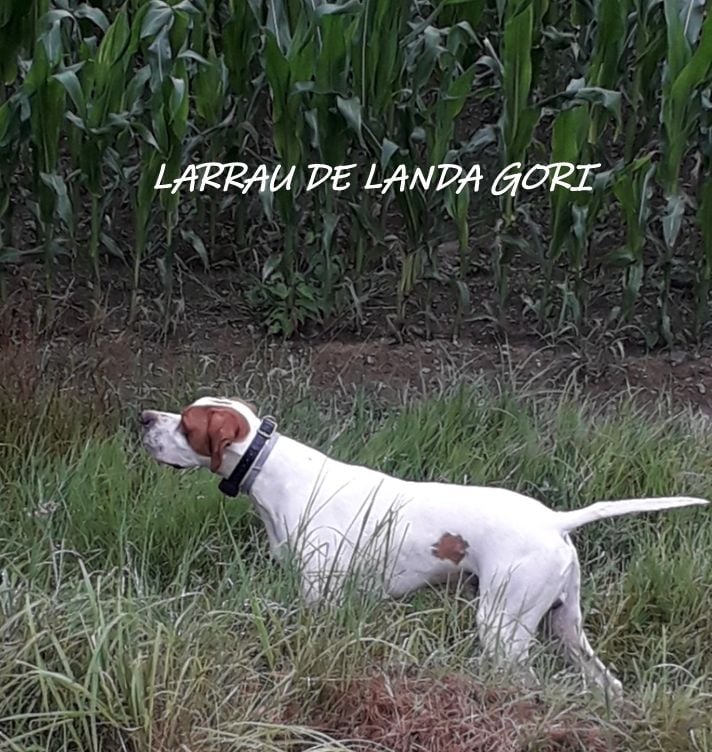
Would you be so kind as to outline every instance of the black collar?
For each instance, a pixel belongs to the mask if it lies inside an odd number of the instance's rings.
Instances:
[[[231,498],[237,496],[246,477],[255,464],[258,457],[267,443],[274,437],[276,438],[276,421],[270,417],[264,417],[255,437],[229,476],[221,480],[219,484],[220,491]]]

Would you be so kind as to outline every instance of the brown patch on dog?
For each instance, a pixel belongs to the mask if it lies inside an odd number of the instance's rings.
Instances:
[[[468,542],[459,534],[444,533],[431,549],[433,556],[442,560],[448,560],[455,564],[459,564],[465,556],[469,546]]]
[[[211,470],[217,473],[222,463],[225,449],[232,443],[244,439],[249,433],[249,425],[247,419],[233,408],[225,407],[199,406],[193,406],[185,409],[181,416],[181,428],[191,448],[198,454],[211,457]]]

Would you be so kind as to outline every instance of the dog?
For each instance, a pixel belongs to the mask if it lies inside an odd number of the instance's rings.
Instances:
[[[260,419],[251,405],[236,399],[200,398],[178,414],[145,409],[140,415],[143,446],[157,462],[180,468],[206,467],[223,478],[220,487],[227,495],[248,494],[264,524],[272,553],[279,555],[289,549],[297,559],[303,596],[311,604],[340,593],[350,572],[381,588],[385,597],[399,597],[424,586],[444,583],[457,576],[478,578],[477,626],[483,651],[518,668],[526,664],[537,627],[548,614],[551,633],[562,642],[567,658],[581,670],[586,680],[617,696],[622,693],[622,685],[596,655],[583,631],[580,601],[580,566],[569,533],[590,522],[622,515],[706,504],[706,500],[687,497],[668,497],[599,502],[574,511],[554,511],[533,498],[501,488],[401,480],[371,469],[334,460],[319,451],[278,433],[273,419]]]

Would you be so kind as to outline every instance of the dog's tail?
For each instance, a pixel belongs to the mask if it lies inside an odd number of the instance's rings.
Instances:
[[[581,509],[571,511],[557,512],[557,518],[558,526],[562,533],[569,532],[579,527],[598,520],[635,513],[649,512],[695,505],[708,505],[708,501],[699,498],[689,497],[661,497],[659,498],[648,498],[598,502]]]

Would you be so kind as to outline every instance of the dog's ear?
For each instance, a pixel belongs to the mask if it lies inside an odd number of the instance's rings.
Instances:
[[[245,439],[249,433],[249,424],[246,418],[238,412],[230,408],[212,408],[208,420],[208,438],[211,460],[211,472],[217,472],[222,464],[224,451],[232,443]]]
[[[182,429],[191,448],[197,453],[211,458],[211,470],[216,473],[221,466],[225,449],[232,443],[245,439],[249,433],[249,424],[246,418],[234,409],[226,407],[192,406],[183,411],[181,418]]]

